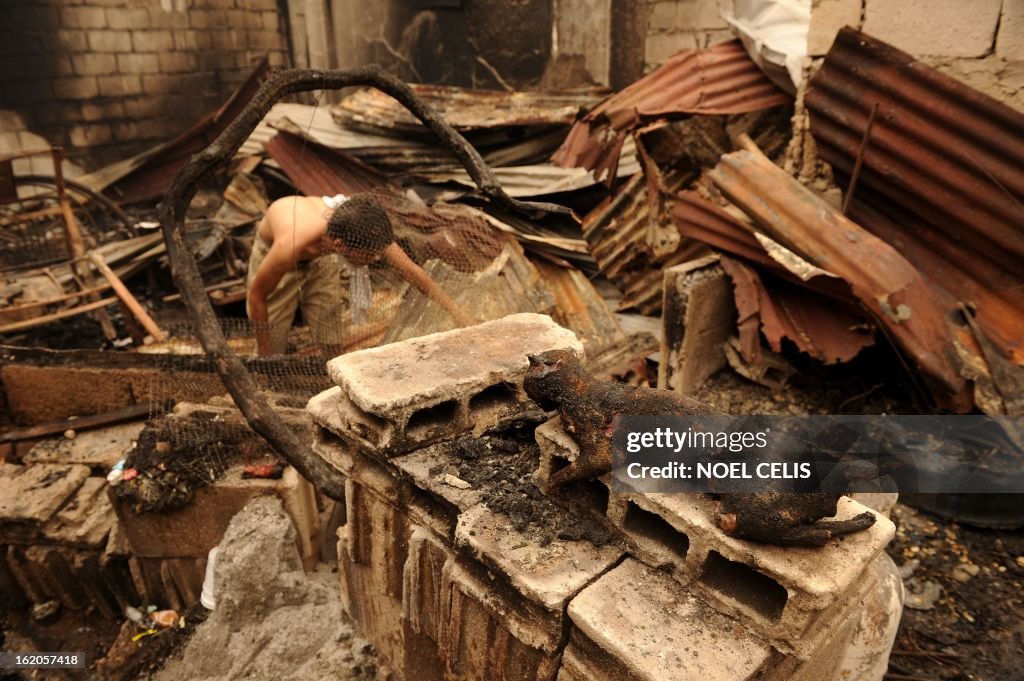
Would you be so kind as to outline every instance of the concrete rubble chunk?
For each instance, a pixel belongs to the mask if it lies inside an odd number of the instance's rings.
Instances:
[[[80,432],[72,439],[63,438],[46,440],[36,445],[24,458],[25,463],[47,463],[80,464],[92,467],[101,467],[107,470],[124,457],[146,424],[140,421],[115,425],[99,429]]]
[[[263,496],[248,503],[243,510],[232,518],[221,543],[215,570],[216,607],[205,622],[201,623],[182,651],[154,677],[158,679],[253,679],[257,681],[313,679],[368,680],[373,677],[373,663],[366,653],[373,649],[357,652],[358,643],[342,615],[332,574],[326,571],[306,575],[296,544],[295,530],[289,516],[278,499]]]
[[[328,371],[341,390],[315,396],[308,407],[319,424],[359,446],[384,456],[406,452],[472,430],[481,431],[487,424],[526,409],[530,404],[521,386],[528,367],[527,355],[555,349],[570,349],[582,356],[584,347],[572,332],[559,326],[545,315],[523,313],[465,328],[425,336],[343,355],[328,362]]]
[[[628,558],[584,590],[570,602],[568,610],[574,629],[563,659],[567,679],[622,679],[650,681],[697,679],[704,681],[739,681],[756,678],[768,665],[772,652],[769,646],[702,602],[669,576]],[[597,656],[585,654],[590,647],[597,647],[611,667],[602,669],[593,664]]]
[[[72,498],[42,529],[42,535],[46,540],[63,545],[100,549],[105,547],[107,538],[116,520],[112,505],[106,491],[106,482],[103,478],[89,477]]]
[[[80,465],[41,464],[26,466],[5,463],[0,465],[0,533],[0,541],[14,541],[28,539],[66,503],[89,476],[89,467]]]

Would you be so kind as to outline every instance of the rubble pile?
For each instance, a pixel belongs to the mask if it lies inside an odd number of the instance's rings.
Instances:
[[[153,678],[157,681],[183,679],[338,679],[356,681],[374,679],[376,668],[372,647],[355,635],[342,613],[333,574],[324,569],[307,575],[297,549],[295,527],[278,500],[267,497],[252,500],[231,520],[219,544],[214,575],[215,610],[199,625],[177,659],[171,659]]]
[[[339,99],[268,96],[274,78],[297,78],[289,94],[326,87],[329,73],[292,71],[280,77],[263,58],[227,102],[167,143],[73,180],[63,178],[60,148],[0,159],[0,603],[37,633],[71,613],[123,625],[97,671],[112,679],[153,672],[156,678],[629,681],[689,678],[782,680],[917,678],[921,666],[889,666],[890,650],[946,664],[959,652],[926,650],[899,626],[901,608],[943,612],[961,628],[977,621],[950,586],[980,595],[980,580],[1020,576],[1020,542],[969,550],[902,506],[889,521],[893,497],[840,498],[833,521],[860,530],[791,547],[722,529],[720,498],[623,491],[581,459],[580,430],[532,398],[524,381],[534,356],[561,350],[597,378],[692,395],[728,413],[895,413],[1024,415],[1024,115],[869,35],[847,27],[814,59],[775,51],[752,24],[728,19],[739,38],[680,51],[617,93],[596,86],[552,92],[496,91],[380,80],[393,90],[349,87]],[[292,275],[297,297],[318,295],[309,269],[337,255],[327,288],[329,339],[303,304],[283,326],[252,319],[263,227],[291,200],[292,260],[273,288]],[[917,497],[917,505],[990,527],[1019,527],[1024,520],[1009,494],[990,503]],[[370,218],[350,218],[363,241],[350,245],[327,227],[354,195],[384,215],[380,243],[370,244]],[[294,246],[300,195],[325,230],[308,252]],[[53,176],[14,173],[14,161],[52,159]],[[1018,636],[1002,616],[997,643],[1009,650]],[[1019,445],[1024,431],[1011,424],[1006,437]],[[934,642],[968,640],[962,629]]]
[[[519,315],[465,329],[440,333],[336,358],[329,366],[337,386],[311,399],[308,409],[319,427],[314,451],[346,476],[345,521],[338,529],[338,554],[344,609],[376,646],[383,666],[398,679],[460,678],[517,679],[679,678],[678,674],[718,674],[720,678],[840,678],[842,673],[881,676],[897,623],[903,593],[893,563],[882,551],[895,532],[892,523],[850,499],[842,499],[838,519],[869,513],[876,516],[872,527],[815,550],[753,544],[728,536],[714,522],[713,502],[696,495],[622,494],[600,480],[582,483],[565,497],[549,494],[546,503],[564,502],[563,511],[604,527],[604,533],[545,534],[519,516],[524,508],[543,517],[543,505],[509,504],[509,496],[537,497],[550,488],[548,477],[578,456],[578,446],[555,422],[535,430],[542,457],[529,479],[536,487],[515,489],[507,478],[463,474],[465,444],[462,418],[433,418],[447,408],[457,415],[485,403],[507,413],[530,408],[518,399],[528,366],[525,356],[553,350],[581,353],[580,342],[542,316]],[[504,386],[502,401],[489,400],[493,386]]]

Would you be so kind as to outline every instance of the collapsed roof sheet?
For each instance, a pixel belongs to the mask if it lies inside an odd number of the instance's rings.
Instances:
[[[709,177],[728,199],[749,215],[758,226],[783,245],[817,266],[846,279],[857,297],[921,372],[940,406],[957,411],[969,410],[971,406],[968,387],[960,375],[948,300],[930,284],[894,246],[871,234],[848,219],[760,153],[745,150],[725,155]]]
[[[571,125],[580,111],[594,105],[604,93],[593,89],[560,92],[532,92],[483,90],[434,85],[413,84],[409,85],[418,97],[435,110],[452,126],[461,131],[518,126],[551,125]],[[341,122],[347,125],[393,130],[400,133],[422,133],[427,130],[408,110],[387,94],[375,89],[362,89],[345,98],[332,110]]]
[[[309,196],[344,194],[349,195],[368,190],[385,183],[385,179],[381,174],[343,152],[325,147],[288,132],[280,131],[266,143],[266,149],[270,156],[279,163],[283,171],[302,193]]]
[[[553,159],[557,165],[587,167],[601,177],[614,170],[625,132],[653,118],[682,114],[728,114],[749,112],[787,103],[792,99],[767,79],[737,39],[715,45],[705,50],[684,50],[674,55],[661,67],[601,102],[574,126]]]
[[[672,214],[682,236],[704,242],[737,258],[722,257],[721,262],[733,281],[740,314],[739,335],[748,361],[754,362],[759,349],[758,332],[763,331],[774,352],[782,352],[782,339],[789,338],[802,351],[825,363],[849,361],[863,348],[874,343],[872,326],[856,306],[856,301],[845,282],[820,270],[814,271],[806,262],[795,263],[793,254],[780,258],[781,246],[752,233],[726,211],[691,190],[684,190],[672,195]],[[753,325],[743,324],[746,314],[753,320]]]
[[[862,167],[850,213],[857,222],[895,247],[933,284],[955,298],[975,305],[979,324],[989,338],[1018,364],[1024,361],[1024,268],[1024,115],[931,68],[887,44],[851,29],[843,29],[811,84],[805,101],[811,115],[811,130],[823,158],[831,163],[841,177],[851,175],[872,108],[877,104],[878,111],[862,157]]]
[[[328,107],[290,102],[276,102],[238,152],[244,155],[263,153],[265,144],[281,129],[306,137],[313,141],[334,149],[348,150],[371,149],[385,149],[417,147],[428,149],[429,145],[395,137],[350,129],[337,123],[331,114]]]

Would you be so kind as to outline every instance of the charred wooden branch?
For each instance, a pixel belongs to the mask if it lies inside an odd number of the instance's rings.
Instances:
[[[189,312],[198,339],[229,392],[251,427],[268,441],[278,454],[329,497],[340,500],[344,493],[344,480],[340,473],[314,454],[287,426],[262,395],[242,361],[228,346],[209,300],[196,262],[187,242],[184,227],[186,211],[202,179],[219,166],[229,161],[277,101],[287,95],[308,91],[358,86],[372,86],[395,98],[450,147],[483,194],[493,201],[516,210],[531,213],[569,213],[567,209],[556,204],[519,201],[508,196],[491,170],[465,138],[415,95],[405,83],[374,66],[347,70],[283,70],[272,73],[241,112],[205,150],[193,156],[177,175],[159,208],[159,216],[175,283]]]

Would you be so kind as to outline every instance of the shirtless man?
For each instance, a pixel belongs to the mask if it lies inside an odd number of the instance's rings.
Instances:
[[[344,307],[346,288],[342,281],[350,272],[337,258],[320,257],[332,253],[341,253],[350,266],[363,267],[383,259],[407,282],[447,310],[461,326],[476,322],[461,311],[447,295],[403,250],[395,240],[388,215],[371,196],[361,195],[349,199],[340,195],[335,197],[286,197],[272,203],[259,226],[250,259],[247,283],[247,312],[254,325],[258,355],[282,354],[286,349],[288,329],[299,304],[311,329],[314,342],[326,352],[338,350],[341,338],[341,313]]]
[[[336,197],[286,197],[273,202],[259,224],[250,258],[247,280],[247,313],[253,323],[259,355],[283,354],[286,349],[288,332],[297,309],[301,306],[306,321],[310,326],[314,342],[327,352],[341,344],[341,314],[347,289],[342,280],[348,273],[338,258],[321,258],[328,219],[333,209],[346,199],[340,195]]]

